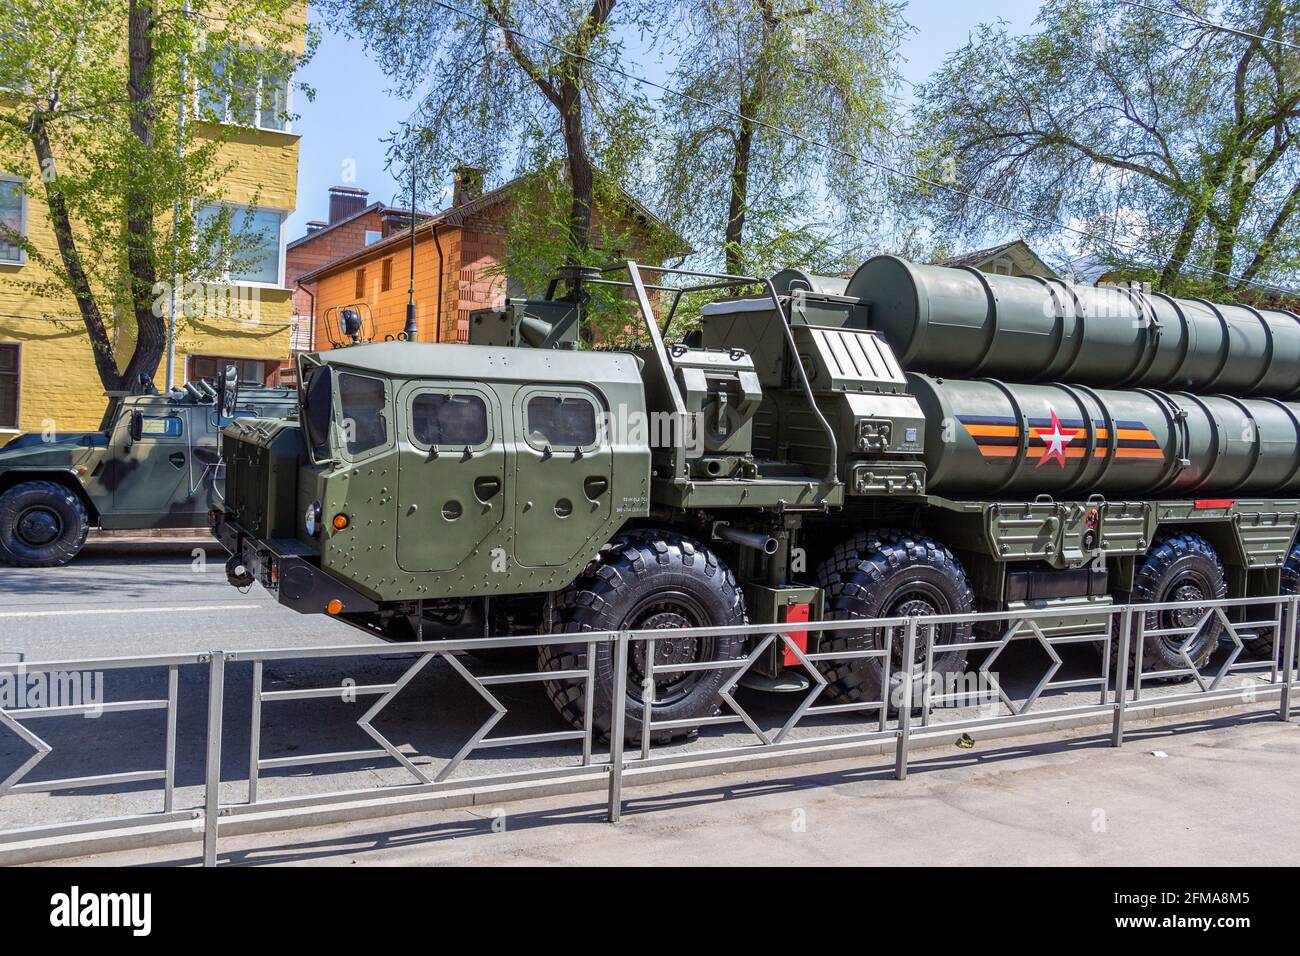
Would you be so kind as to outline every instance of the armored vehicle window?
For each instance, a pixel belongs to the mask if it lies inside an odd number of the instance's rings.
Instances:
[[[583,447],[594,445],[596,441],[595,407],[588,400],[572,397],[538,396],[530,399],[527,406],[527,422],[530,441],[536,445],[548,445],[564,447]]]
[[[141,437],[146,438],[173,438],[180,437],[183,433],[183,420],[178,416],[158,416],[142,415],[141,420]]]
[[[387,443],[387,425],[385,413],[386,393],[384,381],[347,373],[339,375],[339,392],[341,403],[342,421],[347,439],[346,445],[349,455],[357,455]]]
[[[425,393],[415,396],[412,405],[412,421],[413,437],[416,443],[427,446],[441,445],[464,446],[476,446],[484,444],[488,439],[487,405],[478,395]]]
[[[312,370],[309,375],[304,401],[304,419],[309,442],[314,453],[326,447],[328,443],[329,427],[332,417],[332,371],[327,365]]]

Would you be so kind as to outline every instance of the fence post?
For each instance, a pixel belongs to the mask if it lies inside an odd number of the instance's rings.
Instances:
[[[917,618],[909,618],[906,626],[902,662],[899,669],[900,679],[899,723],[896,750],[895,775],[897,780],[906,780],[908,771],[911,713],[913,694],[913,676],[917,627]]]
[[[225,664],[225,651],[212,651],[209,665],[207,742],[205,766],[205,797],[203,865],[216,866],[220,796],[220,782]]]
[[[1297,625],[1300,618],[1300,597],[1291,597],[1283,607],[1283,618],[1285,622],[1283,630],[1282,664],[1283,682],[1279,718],[1284,722],[1289,722],[1291,718],[1291,693],[1296,671],[1295,664]]]
[[[1124,740],[1124,722],[1130,661],[1130,641],[1132,625],[1132,606],[1125,606],[1121,612],[1118,639],[1117,664],[1115,674],[1115,696],[1112,738],[1112,747],[1120,747]]]
[[[615,647],[614,682],[611,709],[610,752],[610,767],[607,822],[618,823],[621,817],[621,796],[624,755],[627,697],[626,693],[629,644],[628,632],[620,630]],[[643,713],[643,720],[648,716]]]

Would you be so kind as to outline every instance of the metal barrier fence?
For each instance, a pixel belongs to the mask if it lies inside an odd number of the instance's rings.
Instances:
[[[892,744],[896,779],[905,780],[914,741],[993,727],[1044,725],[1067,718],[1110,717],[1112,746],[1121,746],[1129,717],[1173,706],[1279,697],[1279,720],[1290,720],[1293,689],[1300,685],[1297,646],[1300,595],[1196,602],[1194,619],[1169,624],[1165,612],[1189,612],[1186,605],[1169,603],[821,622],[813,628],[845,646],[807,651],[788,625],[608,632],[369,645],[7,664],[0,664],[0,678],[138,669],[166,674],[167,697],[0,708],[0,722],[34,752],[0,783],[0,821],[6,796],[34,792],[108,787],[162,781],[161,811],[0,831],[0,848],[20,842],[102,833],[186,820],[203,833],[203,862],[216,864],[221,820],[276,809],[315,808],[361,800],[388,803],[413,795],[563,779],[566,787],[607,783],[608,819],[616,823],[622,814],[624,777],[630,771],[670,765],[689,766],[723,758],[794,751],[811,754],[850,744]],[[37,781],[24,779],[54,748],[26,725],[33,720],[92,712],[105,714],[149,710],[163,711],[163,768]],[[440,768],[420,763],[377,729],[374,719],[437,657],[491,709],[487,718]],[[261,756],[265,705],[338,698],[375,700],[355,723],[378,747],[269,757]],[[491,737],[509,710],[492,688],[559,680],[582,681],[587,703],[582,728]],[[179,672],[186,667],[206,668],[207,713],[201,801],[182,809],[175,808]],[[389,759],[411,779],[391,786],[265,798],[258,789],[266,772]],[[765,728],[734,694],[741,679],[775,644],[808,675],[808,687],[785,719]],[[397,654],[414,658],[396,679],[380,683],[267,690],[266,666],[274,663],[387,657]],[[228,713],[226,672],[233,662],[251,664],[249,747],[245,800],[223,800],[221,766]],[[641,719],[643,700],[653,700],[656,676],[723,670],[719,714],[678,720]],[[585,667],[476,674],[463,656],[468,651],[584,645]],[[469,757],[487,750],[541,744],[571,747],[544,767],[487,774],[458,774]],[[750,653],[737,660],[655,663],[659,642],[715,639],[740,634],[750,639]],[[878,697],[817,703],[831,683],[822,667],[848,662],[877,667]],[[1008,691],[994,666],[1017,641],[1037,644],[1049,663],[1036,683],[1022,692]],[[976,689],[937,691],[936,657],[959,652],[988,652],[980,664],[966,672]],[[1055,680],[1064,663],[1058,648],[1078,643],[1096,646],[1097,673]],[[608,735],[599,733],[592,715],[601,658],[610,664],[613,702]],[[1188,652],[1206,626],[1220,630],[1220,652],[1199,667]],[[1143,662],[1150,641],[1162,641],[1184,666],[1151,670]],[[746,739],[711,747],[711,727],[742,728]],[[639,700],[629,702],[628,665],[638,663],[645,680]],[[1258,645],[1271,637],[1271,651],[1262,659],[1242,661],[1246,638]],[[667,739],[689,728],[700,728],[699,739],[687,745]],[[1172,679],[1191,679],[1191,690],[1166,685]],[[641,724],[629,742],[629,719]],[[1152,693],[1151,682],[1162,681],[1162,692]]]

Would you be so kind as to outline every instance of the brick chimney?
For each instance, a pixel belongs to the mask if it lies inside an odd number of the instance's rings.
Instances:
[[[483,182],[486,171],[480,167],[465,165],[459,165],[454,168],[453,206],[459,206],[480,197],[483,191]]]
[[[313,220],[306,223],[307,235],[310,235],[326,227],[329,223],[319,220]]]
[[[329,224],[333,224],[358,212],[367,205],[368,191],[356,187],[334,186],[329,189]]]

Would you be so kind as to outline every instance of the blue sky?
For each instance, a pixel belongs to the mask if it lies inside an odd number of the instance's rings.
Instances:
[[[297,209],[287,222],[287,239],[303,235],[306,221],[327,218],[327,192],[330,186],[345,182],[355,169],[355,182],[347,182],[370,191],[370,199],[401,204],[400,187],[384,168],[385,148],[381,141],[409,114],[414,104],[387,94],[388,82],[358,43],[326,31],[316,55],[299,77],[317,91],[313,103],[298,96],[296,130],[302,135]],[[963,44],[976,24],[1001,18],[1008,21],[1013,31],[1028,31],[1040,4],[1031,0],[912,0],[904,14],[917,31],[904,43],[902,73],[908,81],[920,82],[939,66],[945,55]],[[628,65],[632,72],[661,80],[664,67],[659,63],[633,61]]]

